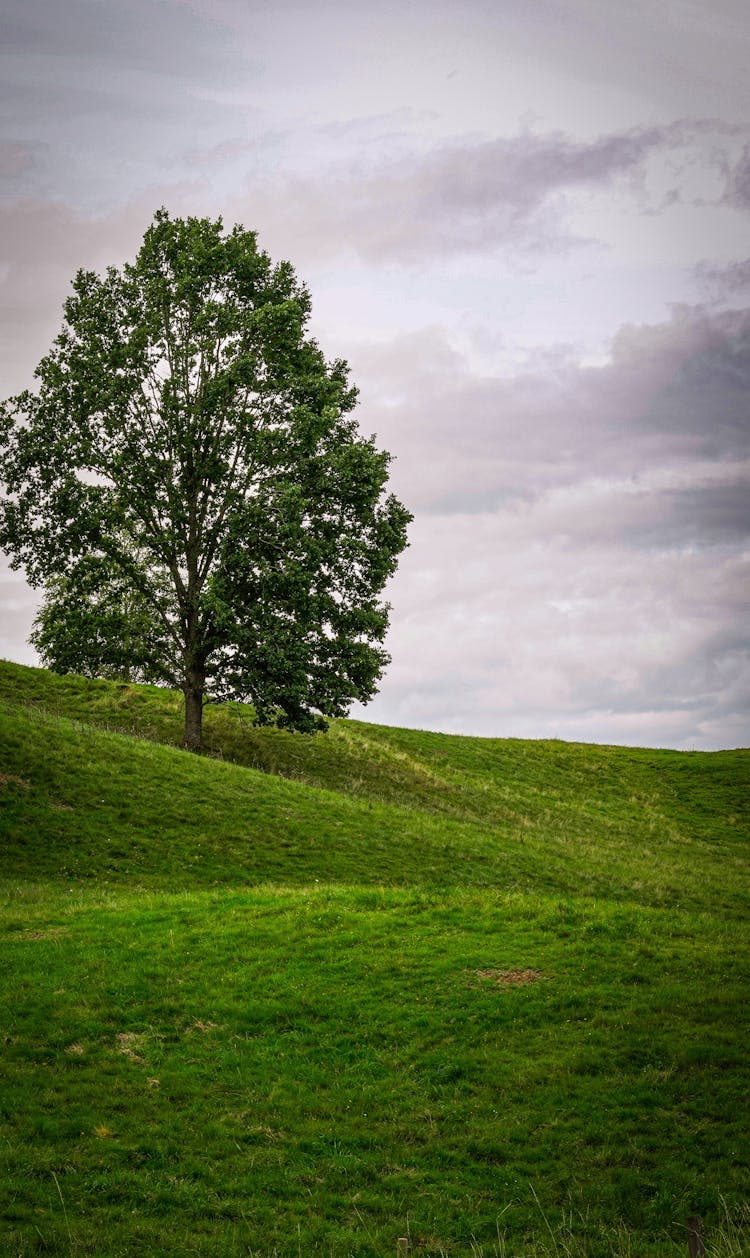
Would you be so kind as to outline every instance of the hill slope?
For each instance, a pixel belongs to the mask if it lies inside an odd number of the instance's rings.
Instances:
[[[686,1215],[705,1214],[711,1254],[742,1254],[741,1215],[750,1166],[747,1116],[750,968],[747,912],[749,753],[679,753],[536,742],[458,738],[343,721],[315,739],[253,728],[238,704],[207,715],[213,759],[180,753],[178,697],[160,690],[67,678],[2,663],[0,667],[1,949],[6,983],[0,996],[7,1086],[0,1152],[13,1254],[393,1255],[399,1235],[419,1254],[683,1254]]]
[[[175,694],[156,689],[57,676],[0,663],[0,770],[7,774],[4,866],[7,873],[121,878],[169,888],[267,880],[499,886],[635,899],[640,903],[744,908],[743,880],[750,823],[750,752],[686,753],[545,742],[464,738],[341,721],[324,736],[309,737],[253,728],[239,705],[208,715],[209,743],[224,742],[236,763],[187,756],[169,745],[180,736]],[[111,729],[141,730],[139,738],[116,736]],[[44,832],[44,843],[30,844],[34,832]]]

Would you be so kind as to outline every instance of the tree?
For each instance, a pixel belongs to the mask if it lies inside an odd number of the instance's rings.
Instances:
[[[309,732],[372,696],[388,658],[382,647],[390,609],[378,599],[406,543],[407,509],[386,490],[389,455],[361,436],[350,414],[357,398],[343,360],[327,361],[309,334],[310,296],[287,261],[275,265],[240,225],[225,234],[221,220],[173,218],[162,208],[148,229],[135,262],[99,275],[79,270],[65,306],[63,329],[35,371],[39,389],[10,398],[0,409],[7,497],[0,502],[0,545],[45,595],[33,637],[46,664],[59,671],[138,677],[181,688],[185,697],[185,747],[200,749],[204,698],[240,698],[253,703],[257,721]]]

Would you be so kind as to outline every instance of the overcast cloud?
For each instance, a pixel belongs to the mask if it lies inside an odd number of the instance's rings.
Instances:
[[[0,111],[0,394],[29,386],[35,365],[59,327],[63,299],[78,266],[104,267],[132,256],[155,209],[216,215],[254,227],[274,257],[290,257],[314,295],[314,330],[328,354],[347,357],[361,392],[360,423],[394,453],[393,486],[415,513],[410,545],[392,586],[391,667],[366,718],[458,732],[710,748],[750,743],[750,661],[747,608],[750,579],[750,99],[747,76],[750,26],[745,3],[721,0],[709,10],[688,0],[602,4],[595,0],[449,4],[378,5],[226,0],[68,0],[11,0],[3,6]],[[32,662],[26,641],[37,597],[5,564],[0,572],[0,655]]]

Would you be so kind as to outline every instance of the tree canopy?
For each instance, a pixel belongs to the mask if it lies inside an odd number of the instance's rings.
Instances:
[[[6,401],[0,410],[6,496],[0,504],[0,545],[45,595],[32,637],[45,663],[57,671],[144,679],[177,687],[185,694],[185,746],[199,748],[204,697],[243,699],[253,703],[257,721],[308,732],[345,713],[352,701],[371,699],[388,658],[383,646],[390,609],[379,597],[405,546],[409,512],[387,489],[389,454],[361,435],[351,414],[357,397],[343,360],[328,361],[308,332],[311,298],[288,262],[274,263],[242,226],[225,233],[221,219],[173,218],[159,210],[132,265],[76,273],[59,336],[35,371],[38,386]]]

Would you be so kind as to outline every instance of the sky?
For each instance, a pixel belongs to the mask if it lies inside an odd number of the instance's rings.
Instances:
[[[0,397],[26,388],[61,324],[62,305],[78,267],[104,268],[133,258],[157,207],[252,227],[274,259],[288,258],[313,294],[312,332],[329,358],[346,357],[360,392],[359,426],[393,454],[391,486],[414,514],[408,549],[389,588],[391,662],[375,701],[352,714],[385,723],[460,733],[701,749],[750,745],[750,14],[743,0],[460,0],[129,0],[2,0],[0,24]],[[0,556],[0,657],[34,664],[27,638],[39,597]]]

